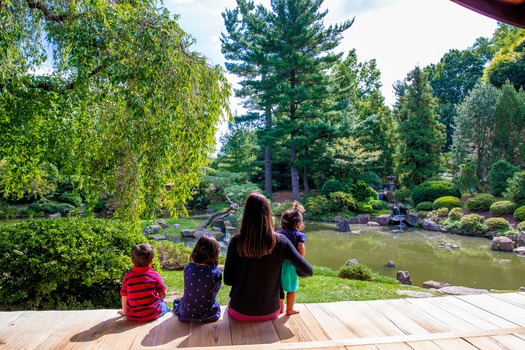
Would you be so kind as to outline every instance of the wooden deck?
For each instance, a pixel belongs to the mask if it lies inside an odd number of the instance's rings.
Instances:
[[[450,296],[429,298],[311,304],[299,304],[300,314],[291,316],[282,315],[275,320],[257,323],[244,323],[229,319],[224,313],[219,321],[209,324],[183,324],[171,313],[151,323],[137,324],[118,317],[116,310],[62,311],[38,311],[0,312],[0,350],[17,349],[164,349],[208,347],[221,350],[232,349],[348,349],[356,350],[383,349],[413,349],[417,350],[452,349],[456,350],[467,349],[525,349],[525,293],[509,293],[466,296]]]

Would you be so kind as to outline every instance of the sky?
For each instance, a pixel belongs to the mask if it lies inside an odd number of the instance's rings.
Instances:
[[[355,47],[359,61],[376,60],[378,68],[381,72],[382,91],[388,105],[393,105],[395,101],[392,85],[397,81],[405,78],[408,72],[417,66],[423,67],[433,63],[438,63],[442,56],[452,49],[464,50],[472,46],[478,37],[491,37],[497,26],[496,21],[467,9],[448,0],[325,0],[321,9],[329,9],[324,21],[326,27],[355,17],[353,25],[344,33],[343,39],[335,51],[346,53]],[[179,16],[178,22],[183,30],[195,38],[196,42],[192,49],[203,54],[214,64],[223,65],[225,60],[221,53],[220,34],[226,31],[221,13],[227,8],[232,10],[236,5],[236,0],[164,0],[165,5],[171,13]],[[242,109],[233,98],[231,108],[234,113]],[[254,1],[270,8],[270,0]],[[229,80],[235,85],[236,77],[228,76]]]

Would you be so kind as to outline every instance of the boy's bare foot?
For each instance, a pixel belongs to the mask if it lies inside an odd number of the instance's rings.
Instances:
[[[292,309],[291,310],[287,310],[286,313],[287,315],[291,315],[300,313],[300,311]]]

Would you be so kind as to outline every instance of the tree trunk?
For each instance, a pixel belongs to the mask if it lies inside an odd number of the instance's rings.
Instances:
[[[307,165],[306,164],[303,168],[303,187],[305,192],[309,192],[308,175],[309,177],[309,169]]]
[[[268,194],[272,194],[272,174],[271,153],[271,149],[269,145],[265,146],[264,156],[265,178],[265,192]],[[269,132],[272,126],[272,121],[271,110],[270,106],[267,106],[265,111],[266,115],[266,131]]]
[[[292,144],[290,148],[291,150],[291,169],[292,191],[292,199],[300,202],[299,181],[299,173],[297,167],[295,166],[295,162],[297,158],[297,151],[295,147],[296,146]]]

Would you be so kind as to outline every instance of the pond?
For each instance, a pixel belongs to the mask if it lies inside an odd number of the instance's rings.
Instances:
[[[509,290],[516,290],[525,285],[525,257],[510,253],[490,251],[491,240],[484,238],[460,236],[405,227],[404,232],[391,232],[398,227],[369,227],[365,225],[351,225],[351,231],[360,233],[340,233],[335,230],[336,225],[308,223],[305,232],[307,234],[306,257],[311,264],[329,267],[336,271],[350,259],[356,259],[377,273],[395,278],[397,271],[409,271],[414,286],[421,286],[424,281],[431,280],[449,283],[453,285],[475,288]],[[457,245],[459,249],[444,249],[437,246],[443,243],[451,243]],[[391,270],[385,266],[390,259],[397,265]]]

